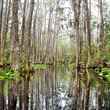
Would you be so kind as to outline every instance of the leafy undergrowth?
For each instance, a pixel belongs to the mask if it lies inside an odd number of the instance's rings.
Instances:
[[[101,72],[98,74],[103,77],[105,81],[110,83],[110,68],[102,68]]]
[[[8,68],[4,68],[6,69],[0,69],[0,80],[13,80],[18,78],[19,80],[19,72],[15,70]],[[40,69],[44,70],[48,68],[48,65],[44,64],[33,64],[32,66],[34,70],[39,70]]]
[[[5,69],[1,69],[0,72],[0,80],[13,80],[17,78],[18,74],[18,72],[14,70],[7,68]]]
[[[99,68],[95,69],[95,71],[98,76],[95,77],[100,78],[100,80],[104,81],[104,83],[108,85],[109,84],[110,86],[110,68]]]

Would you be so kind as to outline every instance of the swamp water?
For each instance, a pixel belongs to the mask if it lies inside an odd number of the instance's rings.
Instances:
[[[63,66],[59,68],[56,68],[58,69],[52,67],[52,68],[37,70],[26,80],[25,81],[22,77],[20,81],[6,80],[1,80],[0,83],[1,86],[0,103],[2,103],[4,110],[76,110],[74,102],[75,98],[72,94],[74,94],[73,80],[74,80],[72,76],[72,72],[68,69]],[[97,106],[97,89],[95,88],[91,88],[90,94],[90,98],[89,109],[92,110],[98,110]],[[105,107],[101,110],[110,110],[110,105],[109,96],[110,92],[108,88],[107,90],[107,95],[105,95],[105,99],[102,106]],[[81,92],[80,91],[80,96],[83,101],[83,96]],[[80,90],[83,92],[83,89]],[[81,110],[83,109],[78,109]]]

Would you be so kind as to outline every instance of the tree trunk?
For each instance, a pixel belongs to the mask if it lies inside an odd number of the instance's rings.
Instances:
[[[19,43],[18,28],[18,8],[19,4],[18,6],[19,0],[12,0],[12,31],[11,29],[12,36],[11,34],[12,38],[12,42],[11,47],[12,45],[11,50],[11,60],[12,68],[14,69],[18,69],[19,63]]]
[[[6,1],[6,5],[5,8],[6,6],[5,11],[3,18],[3,28],[1,38],[2,38],[1,43],[1,57],[2,55],[1,62],[2,64],[9,63],[5,61],[8,61],[8,58],[6,57],[7,53],[6,51],[7,45],[7,39],[8,25],[9,19],[10,9],[11,1],[9,0]]]
[[[25,18],[26,14],[26,6],[27,0],[24,1],[23,12],[22,21],[21,34],[21,40],[20,44],[21,42],[20,47],[20,56],[21,62],[20,60],[22,66],[24,64],[22,64],[25,59],[24,56],[25,52],[24,54],[25,47],[24,49],[25,44],[24,46],[25,38],[24,39],[25,35],[26,29],[25,31],[26,27],[26,16]]]
[[[79,24],[80,18],[80,14],[81,0],[72,0],[72,6],[74,14],[74,24],[75,32],[76,46],[76,77],[75,75],[76,79],[75,81],[77,82],[75,82],[76,88],[76,92],[75,90],[76,94],[75,102],[76,110],[78,107],[78,96],[80,96],[80,90],[79,92],[80,88],[79,86],[80,84],[79,77],[80,67],[79,69],[80,57],[80,33],[79,35],[80,31]]]
[[[2,28],[2,22],[3,10],[3,0],[0,0],[0,64],[1,62],[2,57],[1,52],[1,41],[2,43],[1,39],[2,40],[1,36]]]
[[[101,47],[98,47],[102,50],[104,46],[104,39],[105,41],[104,36],[104,24],[103,11],[103,4],[102,0],[98,0],[99,7],[100,19],[100,29],[99,27],[100,30],[99,35],[100,43],[99,41],[100,45],[99,46]]]
[[[27,22],[27,40],[26,51],[27,49],[26,53],[27,55],[26,54],[27,58],[26,56],[27,60],[27,68],[29,71],[30,67],[30,64],[31,60],[30,62],[31,50],[31,40],[32,36],[31,38],[31,32],[32,20],[34,8],[34,2],[36,1],[32,0],[30,2],[30,8]]]

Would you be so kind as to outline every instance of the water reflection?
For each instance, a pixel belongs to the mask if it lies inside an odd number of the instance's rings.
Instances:
[[[49,67],[48,69],[44,70],[36,70],[34,74],[33,75],[29,77],[21,78],[21,80],[16,80],[18,81],[13,80],[7,81],[0,81],[1,88],[0,95],[0,105],[2,105],[2,107],[0,106],[1,107],[0,110],[76,110],[76,107],[75,102],[76,98],[73,94],[74,92],[73,83],[72,72],[62,66],[63,67],[57,68]],[[89,109],[92,110],[98,110],[97,107],[97,97],[98,93],[96,88],[91,88],[90,93],[90,105]],[[108,98],[106,94],[105,97],[105,99],[103,103],[107,107],[103,109],[106,110],[110,110],[109,107],[110,104],[109,97]],[[83,100],[84,94],[84,88],[81,88],[80,91],[80,98],[79,103],[81,101],[80,106],[84,106],[81,104]],[[109,94],[108,93],[108,97],[110,93],[109,89],[107,89]],[[80,107],[79,110],[82,110]]]

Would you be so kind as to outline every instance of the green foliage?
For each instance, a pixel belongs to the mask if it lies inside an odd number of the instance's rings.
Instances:
[[[104,86],[105,84],[109,85],[110,83],[110,68],[99,68],[95,69],[95,72],[97,76],[96,75],[97,81],[95,81],[99,83],[102,82],[101,85],[102,85],[103,82]]]
[[[105,81],[107,81],[109,84],[110,80],[110,69],[108,68],[102,68],[102,71],[98,74],[103,77]]]
[[[44,64],[33,64],[32,66],[35,70],[39,69],[43,69],[43,70],[48,68],[48,65]]]
[[[0,80],[12,80],[16,79],[16,78],[18,74],[18,72],[14,70],[7,68],[6,69],[2,69],[0,72]]]

